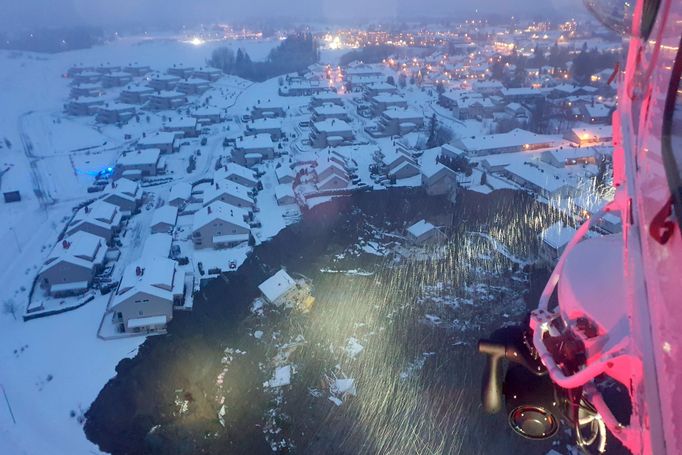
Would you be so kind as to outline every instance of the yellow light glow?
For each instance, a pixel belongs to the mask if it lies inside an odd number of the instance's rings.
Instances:
[[[204,40],[199,37],[194,37],[188,42],[191,44],[195,46],[200,46],[204,44],[205,42]]]

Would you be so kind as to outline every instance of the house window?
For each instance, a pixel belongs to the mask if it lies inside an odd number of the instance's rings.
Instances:
[[[138,313],[139,316],[142,316],[143,315],[143,311],[141,309]]]

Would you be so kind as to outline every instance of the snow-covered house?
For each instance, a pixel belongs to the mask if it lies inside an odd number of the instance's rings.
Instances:
[[[419,174],[419,168],[415,160],[408,152],[401,148],[396,148],[396,150],[385,153],[382,159],[382,169],[385,174],[390,177],[394,177],[398,179],[410,177]]]
[[[173,75],[165,74],[157,74],[159,73],[153,75],[149,78],[148,85],[152,88],[157,91],[168,91],[173,89],[180,80],[181,78]]]
[[[214,107],[201,107],[192,112],[190,115],[197,120],[198,123],[202,125],[206,125],[218,123],[222,121],[223,119],[222,111],[218,108]]]
[[[173,316],[173,305],[181,305],[184,297],[185,289],[185,273],[179,268],[174,260],[156,256],[147,258],[143,258],[126,266],[111,306],[114,322],[118,324],[121,332],[137,333],[163,331]]]
[[[147,95],[147,101],[146,108],[152,111],[173,110],[185,105],[189,102],[185,93],[174,91],[161,91]]]
[[[339,106],[343,106],[343,101],[340,95],[336,93],[332,92],[325,92],[312,95],[310,103],[311,107],[321,106],[325,104],[334,104]]]
[[[244,220],[245,212],[241,209],[231,206],[220,201],[217,201],[201,209],[194,214],[194,218],[192,232],[192,238],[195,248],[216,248],[233,246],[249,241],[250,229],[248,225]]]
[[[296,199],[291,184],[280,184],[275,187],[275,197],[277,201],[278,205],[287,205],[296,203]]]
[[[554,168],[543,163],[521,162],[516,161],[510,164],[502,171],[502,175],[525,188],[535,193],[548,198],[569,194],[574,187],[568,182],[557,172],[552,172]]]
[[[120,156],[115,166],[114,173],[115,178],[119,178],[123,177],[133,180],[138,180],[143,177],[154,176],[159,172],[159,160],[161,151],[157,148],[149,148],[125,152]]]
[[[142,202],[143,192],[139,184],[126,178],[121,178],[111,182],[105,189],[105,193],[101,200],[117,206],[121,211],[131,213],[136,211],[140,206]]]
[[[530,87],[519,87],[517,88],[505,88],[501,89],[501,94],[504,99],[508,102],[533,102],[537,100],[545,98],[545,93],[543,90]]]
[[[73,75],[73,83],[76,85],[91,83],[97,83],[101,81],[102,73],[95,71],[83,71]]]
[[[278,183],[283,184],[291,184],[295,179],[295,174],[293,170],[289,166],[285,164],[275,169],[275,172]]]
[[[349,115],[342,105],[330,104],[322,104],[324,105],[313,107],[313,114],[311,118],[312,122],[319,122],[330,119],[336,119],[345,121],[349,121],[350,119]]]
[[[96,84],[84,84],[80,85],[72,86],[70,92],[70,98],[87,97],[99,97],[102,93],[102,88],[101,84],[94,83]]]
[[[334,161],[329,160],[321,162],[317,167],[314,168],[314,172],[316,176],[318,183],[326,179],[332,175],[336,175],[341,177],[345,179],[345,180],[349,180],[348,174],[345,169],[341,165]]]
[[[96,114],[99,106],[104,104],[105,100],[100,97],[79,97],[68,102],[64,107],[66,113],[70,115],[79,116],[87,116]]]
[[[464,136],[453,141],[453,145],[465,151],[470,155],[475,156],[503,153],[509,153],[535,150],[543,148],[560,147],[563,143],[563,139],[559,136],[538,134],[518,128],[506,133],[476,136]]]
[[[334,173],[323,179],[318,181],[316,186],[319,191],[335,190],[347,188],[349,185],[349,181],[348,179]]]
[[[54,297],[83,293],[89,288],[95,275],[102,269],[107,249],[104,238],[91,234],[85,231],[77,231],[72,235],[65,238],[55,246],[38,273],[37,284]]]
[[[420,170],[418,166],[415,162],[404,161],[399,164],[390,168],[389,169],[387,175],[389,178],[398,180],[413,177],[420,174]]]
[[[155,209],[152,219],[150,227],[152,234],[161,233],[166,233],[171,232],[177,223],[178,209],[177,207],[170,205],[165,205]]]
[[[437,244],[443,242],[446,237],[437,227],[423,219],[408,228],[407,231],[407,238],[410,243],[420,246]]]
[[[136,115],[136,109],[134,105],[119,103],[106,103],[105,105],[97,107],[97,112],[95,118],[97,122],[105,124],[119,124],[126,123]]]
[[[371,105],[372,111],[375,116],[378,116],[385,111],[390,108],[394,108],[405,109],[408,107],[406,99],[401,96],[397,94],[383,94],[371,98]]]
[[[206,206],[216,201],[220,201],[231,206],[244,209],[248,211],[253,210],[255,206],[255,202],[250,193],[248,188],[233,182],[224,180],[220,182],[216,181],[205,189],[204,194],[203,205]]]
[[[427,165],[423,163],[421,171],[422,179],[422,186],[429,195],[441,195],[448,194],[457,187],[457,174],[451,169],[440,163],[430,163]]]
[[[132,81],[132,77],[129,73],[121,71],[116,71],[118,72],[113,72],[103,75],[101,80],[103,88],[117,87],[124,86]]]
[[[72,236],[79,232],[86,232],[101,237],[105,242],[109,243],[116,232],[120,230],[122,218],[121,213],[118,206],[99,200],[81,208],[76,212],[66,231],[66,236]]]
[[[159,149],[162,154],[168,154],[177,151],[177,138],[178,134],[174,132],[157,132],[156,134],[147,136],[140,138],[136,145],[136,149],[147,149],[152,148]]]
[[[192,185],[188,183],[184,182],[179,182],[172,187],[168,198],[168,204],[179,208],[183,207],[190,200],[192,192]]]
[[[225,180],[238,184],[245,187],[252,188],[256,187],[259,181],[254,171],[248,168],[232,162],[230,162],[215,170],[213,178],[214,182],[221,182]]]
[[[348,141],[352,141],[355,137],[351,126],[346,122],[342,120],[333,119],[330,119],[319,122],[313,123],[311,127],[310,137],[311,145],[316,148],[324,148],[330,146],[337,145]]]
[[[417,111],[409,109],[388,109],[381,114],[379,119],[376,132],[370,130],[370,134],[380,136],[401,136],[424,127],[424,122],[423,114]]]
[[[364,86],[364,97],[368,100],[381,95],[388,94],[398,94],[398,88],[394,85],[392,85],[386,82],[378,82]]]
[[[132,63],[122,68],[122,71],[126,72],[136,77],[141,76],[148,74],[151,70],[150,66],[137,63]]]
[[[246,129],[245,134],[252,135],[265,134],[269,134],[273,141],[279,141],[282,137],[282,121],[278,118],[255,118],[246,124]]]
[[[208,67],[201,67],[192,72],[192,77],[194,78],[203,79],[208,81],[213,82],[219,79],[223,75],[222,71],[216,68]]]
[[[580,107],[580,111],[583,119],[583,121],[594,124],[605,124],[610,123],[613,110],[612,108],[603,104],[599,103],[592,103],[590,104],[584,104]]]
[[[585,146],[610,142],[613,138],[613,129],[611,125],[589,125],[591,126],[576,127],[569,130],[564,136],[568,140],[580,146]]]
[[[570,148],[555,149],[542,152],[540,160],[555,167],[560,168],[573,165],[582,164],[596,164],[597,157],[594,149],[590,148],[578,148],[568,147]]]
[[[269,303],[276,305],[280,305],[286,302],[289,295],[297,290],[297,282],[282,269],[262,283],[258,287],[265,300]]]
[[[565,226],[562,222],[558,222],[545,229],[540,235],[542,242],[539,252],[541,258],[550,264],[556,263],[563,252],[566,246],[576,233],[575,229],[569,226]]]
[[[175,64],[167,69],[167,74],[170,75],[175,76],[182,79],[186,79],[190,77],[194,72],[195,68],[190,66],[186,66],[182,64]]]
[[[258,102],[258,104],[254,105],[252,109],[252,114],[251,114],[254,119],[268,117],[266,118],[279,117],[286,117],[286,110],[287,106],[281,103],[268,100],[267,102]]]
[[[130,85],[121,91],[119,97],[119,101],[126,104],[131,104],[138,105],[146,103],[149,95],[154,93],[154,89],[150,87],[144,86],[134,85]]]
[[[270,134],[257,134],[255,135],[247,135],[237,139],[235,147],[232,152],[232,157],[235,162],[241,165],[250,166],[257,164],[263,161],[274,157],[274,145]]]
[[[187,78],[189,79],[182,80],[177,83],[175,89],[176,90],[187,95],[199,95],[203,93],[208,90],[210,86],[209,82],[203,79],[195,78]]]
[[[162,128],[164,132],[172,133],[176,135],[180,135],[185,138],[192,137],[196,137],[198,134],[197,123],[197,119],[192,117],[175,117],[167,121]]]

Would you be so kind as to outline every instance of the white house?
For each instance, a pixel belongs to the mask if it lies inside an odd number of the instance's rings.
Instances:
[[[144,258],[129,264],[125,269],[117,290],[112,300],[111,308],[114,320],[119,326],[119,332],[142,333],[157,332],[165,330],[166,324],[173,318],[173,305],[182,305],[185,291],[185,273],[179,268],[174,260],[161,257],[155,256]]]
[[[230,181],[245,187],[252,188],[256,187],[259,181],[254,171],[248,168],[232,162],[230,162],[215,170],[213,178],[214,182]]]
[[[317,182],[317,189],[320,191],[335,190],[347,188],[349,185],[348,179],[343,177],[336,174],[331,174],[326,178]]]
[[[153,148],[124,152],[119,158],[115,167],[114,174],[116,178],[124,177],[133,180],[138,180],[143,177],[154,176],[161,170],[159,158],[161,153],[160,149]]]
[[[179,208],[184,206],[191,198],[192,188],[191,184],[184,182],[179,182],[171,188],[168,200],[168,204]]]
[[[292,168],[287,165],[283,163],[283,165],[275,169],[275,172],[277,180],[280,184],[291,184],[295,179],[295,174]]]
[[[167,154],[175,152],[177,149],[176,143],[178,134],[175,132],[157,132],[156,134],[143,137],[137,142],[136,149],[144,149],[155,148],[160,150],[162,154]]]
[[[101,200],[98,200],[87,206],[80,208],[75,214],[66,231],[66,236],[72,236],[81,231],[86,232],[101,237],[105,242],[109,243],[115,233],[119,231],[121,226],[122,216],[119,207]]]
[[[150,227],[152,234],[161,233],[167,233],[172,231],[177,222],[178,208],[172,205],[165,205],[156,209],[153,215]]]
[[[560,222],[558,222],[545,229],[540,235],[542,242],[539,252],[540,257],[547,262],[551,264],[556,263],[561,255],[564,251],[566,246],[576,233],[575,229]]]
[[[192,231],[192,238],[195,248],[216,248],[233,246],[249,241],[250,228],[244,220],[245,216],[245,212],[237,208],[224,203],[220,201],[217,201],[201,209],[194,214],[194,219]]]
[[[140,206],[142,202],[143,191],[138,183],[126,178],[121,178],[111,182],[105,189],[105,193],[101,200],[117,206],[123,212],[131,213],[137,210]]]
[[[96,273],[102,269],[107,249],[104,238],[91,234],[85,231],[77,231],[72,235],[65,238],[55,246],[41,268],[38,274],[37,284],[43,288],[51,295],[56,297],[83,293],[89,288]]]
[[[451,169],[440,163],[429,163],[428,165],[423,164],[421,169],[422,177],[422,186],[429,195],[439,195],[448,194],[457,187],[457,174]]]
[[[258,287],[267,302],[276,305],[282,305],[286,300],[290,293],[295,292],[297,286],[296,281],[292,278],[282,269],[262,283]]]
[[[347,141],[352,141],[355,137],[351,126],[346,121],[335,119],[329,119],[319,122],[313,123],[311,127],[310,137],[311,145],[316,148],[323,148],[332,145],[337,145]]]
[[[272,159],[274,156],[274,144],[269,134],[257,134],[255,135],[248,135],[238,138],[235,147],[232,152],[232,157],[235,162],[241,165],[250,166],[257,164],[267,159]]]
[[[415,245],[421,246],[429,244],[436,244],[440,243],[445,239],[445,235],[434,225],[422,219],[408,228],[407,231],[407,237],[409,242]]]
[[[236,183],[224,180],[220,182],[215,182],[204,191],[204,196],[203,205],[206,206],[216,201],[220,201],[229,205],[247,210],[253,210],[255,206],[255,202],[249,193],[249,188],[243,186]]]
[[[290,184],[280,184],[275,187],[275,197],[277,201],[278,205],[284,205],[295,204],[296,200],[295,195],[292,188]]]

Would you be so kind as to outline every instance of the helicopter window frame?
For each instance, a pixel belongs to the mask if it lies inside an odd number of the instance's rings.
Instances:
[[[660,6],[661,0],[645,0],[643,4],[642,15],[640,23],[640,35],[643,40],[648,40],[652,30],[656,22],[656,20]]]
[[[670,80],[664,106],[661,141],[661,154],[668,185],[672,196],[672,202],[676,217],[678,227],[682,227],[682,160],[678,161],[675,155],[672,142],[674,120],[681,124],[679,130],[675,136],[680,136],[680,144],[682,147],[682,94],[678,93],[682,86],[682,37],[681,37],[674,63],[672,68]],[[682,155],[682,149],[679,154]]]

